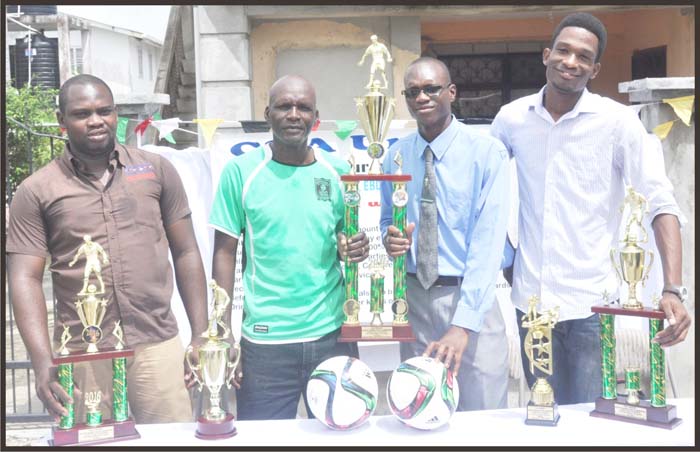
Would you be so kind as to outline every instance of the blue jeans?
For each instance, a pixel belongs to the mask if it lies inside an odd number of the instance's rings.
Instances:
[[[306,386],[311,372],[323,361],[333,356],[344,355],[358,357],[357,344],[336,342],[341,330],[336,330],[315,341],[285,344],[257,344],[242,338],[241,341],[243,377],[240,388],[237,392],[237,418],[241,420],[292,419],[296,416],[300,396],[303,396],[309,418],[313,417],[306,399]]]
[[[559,322],[555,325],[552,336],[553,375],[546,377],[553,389],[556,402],[561,405],[592,402],[601,395],[602,387],[602,379],[599,318],[598,313],[586,318]],[[521,353],[525,374],[529,388],[533,385],[536,378],[530,371],[530,364],[523,350],[523,341],[528,331],[521,326],[524,313],[516,309],[517,322],[519,327],[521,341]],[[536,369],[537,376],[546,376]]]

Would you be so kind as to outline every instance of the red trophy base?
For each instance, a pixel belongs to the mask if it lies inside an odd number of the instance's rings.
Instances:
[[[56,426],[52,427],[52,438],[48,441],[50,446],[58,446],[89,445],[128,440],[141,438],[140,434],[136,430],[134,421],[131,417],[125,421],[119,422],[112,420],[107,420],[98,426],[89,426],[85,424],[78,424],[74,427],[69,429],[61,429]]]
[[[411,342],[416,340],[410,325],[409,324],[378,326],[374,326],[366,324],[358,325],[342,325],[341,332],[338,342],[345,342],[370,341],[388,341]]]
[[[646,307],[639,309],[632,309],[624,308],[619,305],[614,305],[599,305],[591,307],[591,311],[596,313],[618,315],[640,317],[647,318],[660,319],[662,320],[666,318],[665,314],[663,311]]]
[[[204,416],[200,416],[197,421],[197,428],[195,435],[198,439],[210,440],[225,439],[236,435],[237,431],[234,423],[235,417],[231,414],[226,412],[226,417],[219,421],[214,421],[206,419]]]
[[[672,405],[668,405],[664,407],[653,407],[648,400],[642,400],[637,404],[632,405],[627,403],[626,396],[622,395],[614,399],[605,399],[600,397],[595,400],[595,410],[590,412],[590,416],[616,420],[672,430],[682,422],[682,419],[676,417],[676,407]]]

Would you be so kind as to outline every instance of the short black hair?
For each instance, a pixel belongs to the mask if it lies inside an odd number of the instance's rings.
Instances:
[[[427,63],[431,63],[436,64],[443,69],[447,77],[447,81],[448,85],[452,84],[451,75],[447,66],[443,61],[433,57],[427,56],[422,56],[410,62],[407,67],[405,73],[408,74],[409,70],[414,66],[420,64]],[[404,74],[404,79],[406,78]]]
[[[107,89],[113,102],[114,98],[112,91],[105,81],[95,76],[88,74],[79,74],[67,80],[60,88],[58,98],[58,105],[60,113],[65,113],[65,108],[68,101],[67,98],[68,92],[71,87],[75,85],[102,85]]]
[[[594,16],[588,13],[577,12],[566,16],[557,26],[552,36],[551,47],[554,47],[555,42],[562,29],[566,27],[577,27],[585,29],[597,36],[598,40],[598,51],[596,55],[595,62],[599,62],[605,49],[607,40],[607,32],[605,27],[601,21]]]

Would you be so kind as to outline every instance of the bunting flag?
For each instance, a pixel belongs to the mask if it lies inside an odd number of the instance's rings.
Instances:
[[[673,124],[678,120],[672,120],[674,121],[669,121],[661,124],[657,126],[653,129],[653,133],[661,140],[665,139],[667,137],[673,126]]]
[[[150,124],[159,131],[159,139],[164,139],[174,144],[174,140],[171,135],[172,131],[178,129],[180,118],[170,118],[163,120],[159,119],[155,119],[155,114],[154,119]]]
[[[686,126],[690,126],[690,122],[692,114],[693,105],[694,101],[694,95],[668,99],[663,99],[663,102],[670,105],[673,109],[676,114],[683,122]]]
[[[321,122],[320,119],[317,118],[311,130],[313,131],[317,131],[319,127]]]
[[[140,123],[135,127],[134,132],[135,133],[142,136],[145,132],[147,128],[152,122],[152,117],[149,117]]]
[[[223,119],[202,119],[196,118],[192,122],[199,124],[202,129],[205,139],[206,147],[209,148],[214,135],[220,123],[224,121]]]
[[[356,129],[357,125],[357,121],[351,120],[337,120],[336,123],[337,130],[335,131],[335,135],[341,140],[345,140],[352,132],[352,131]]]
[[[116,137],[119,143],[125,144],[126,138],[127,127],[129,119],[122,117],[118,117],[118,120],[116,133]]]

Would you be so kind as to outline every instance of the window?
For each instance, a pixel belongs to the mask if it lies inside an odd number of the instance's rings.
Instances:
[[[143,64],[143,49],[142,47],[138,47],[137,51],[138,55],[138,75],[139,79],[143,79],[144,77]]]
[[[535,93],[546,83],[545,70],[542,64],[542,53],[518,53],[438,56],[438,58],[448,66],[452,80],[457,88],[457,98],[451,107],[456,118],[463,119],[467,122],[487,122],[495,116],[502,105],[521,97]]]
[[[153,55],[149,50],[148,55],[148,60],[149,76],[149,80],[153,81]]]
[[[71,64],[71,72],[73,75],[82,74],[83,72],[83,68],[82,49],[78,47],[72,47],[70,52]]]
[[[666,46],[651,48],[640,50],[634,50],[632,57],[632,80],[647,78],[662,78],[667,76],[666,67]]]

